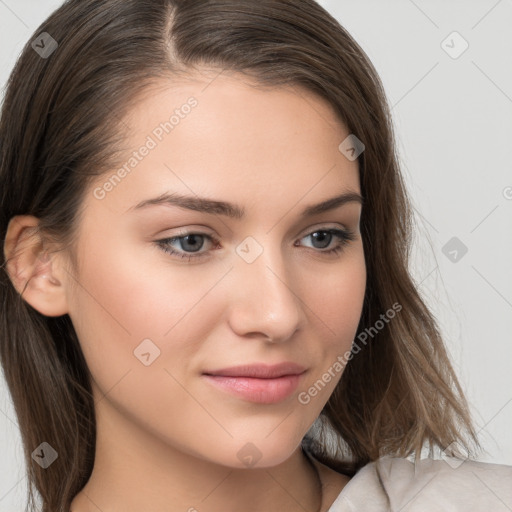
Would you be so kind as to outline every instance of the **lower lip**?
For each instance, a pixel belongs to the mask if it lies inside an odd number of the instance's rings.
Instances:
[[[297,389],[300,379],[303,374],[282,376],[278,378],[262,379],[264,378],[232,377],[203,374],[203,377],[216,387],[254,403],[265,403],[267,404],[280,402],[288,397]]]

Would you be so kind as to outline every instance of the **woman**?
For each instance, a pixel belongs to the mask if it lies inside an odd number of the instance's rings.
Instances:
[[[470,461],[479,444],[464,399],[435,322],[409,275],[407,259],[411,233],[411,211],[398,166],[389,112],[380,80],[362,49],[328,13],[311,0],[214,0],[207,2],[175,0],[70,0],[52,14],[27,44],[10,78],[0,121],[3,258],[1,360],[19,420],[30,481],[42,497],[43,511],[262,511],[431,510],[435,500],[454,511],[476,505],[482,511],[512,505],[509,489],[512,468]],[[441,451],[459,458],[431,459]],[[487,484],[476,487],[473,477]]]

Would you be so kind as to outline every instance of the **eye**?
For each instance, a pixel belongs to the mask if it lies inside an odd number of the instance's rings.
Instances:
[[[313,244],[320,244],[320,248],[313,245],[313,248],[318,248],[323,249],[330,246],[333,240],[337,241],[336,245],[328,250],[320,251],[321,253],[330,255],[333,254],[337,254],[351,241],[355,240],[356,236],[352,231],[345,229],[344,230],[338,229],[329,228],[325,229],[319,229],[305,236],[304,238],[312,237]]]
[[[203,258],[208,256],[208,251],[202,252],[198,252],[204,247],[204,238],[217,245],[219,241],[216,237],[203,233],[189,232],[174,237],[158,240],[154,242],[160,249],[174,257],[190,260]],[[311,237],[314,245],[312,249],[324,249],[332,244],[333,240],[338,242],[328,250],[317,250],[320,254],[331,255],[335,255],[341,252],[348,243],[356,239],[355,233],[347,229],[340,229],[326,228],[324,229],[318,229],[305,236],[301,240]],[[180,246],[178,250],[170,244],[177,244]],[[315,247],[315,245],[320,245],[320,247]]]
[[[155,242],[164,252],[181,258],[185,258],[189,260],[204,257],[206,253],[192,254],[199,251],[204,245],[204,239],[207,239],[218,244],[218,240],[213,236],[202,233],[189,232],[175,237],[158,240]],[[175,243],[178,242],[181,250],[176,250],[170,245]],[[186,251],[190,249],[193,253],[181,252],[182,250]]]

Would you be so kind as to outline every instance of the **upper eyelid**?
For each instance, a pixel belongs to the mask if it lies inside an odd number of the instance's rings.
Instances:
[[[194,234],[199,235],[206,236],[210,236],[217,239],[221,237],[216,234],[212,232],[208,232],[209,228],[203,227],[193,227],[189,228],[184,228],[180,231],[161,238],[159,239],[168,239],[179,238]],[[308,228],[302,231],[303,235],[299,235],[301,238],[309,235],[315,232],[320,231],[326,230],[337,229],[347,231],[357,231],[357,226],[356,229],[351,229],[347,223],[343,224],[339,223],[336,225],[328,225],[329,223],[321,223],[316,226]]]

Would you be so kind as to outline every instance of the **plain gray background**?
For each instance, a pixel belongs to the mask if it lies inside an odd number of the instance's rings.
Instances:
[[[353,36],[369,56],[381,77],[391,106],[403,170],[415,209],[418,227],[413,255],[413,274],[423,295],[437,318],[462,384],[469,400],[485,452],[479,459],[483,461],[512,465],[512,381],[511,372],[512,348],[512,119],[512,0],[449,1],[405,0],[326,0],[320,2]],[[0,0],[0,87],[4,85],[22,47],[46,17],[61,4],[61,0]],[[0,423],[2,459],[0,465],[0,512],[20,509],[25,503],[25,482],[21,443],[14,411],[3,377],[0,381]],[[464,256],[459,248],[468,248]]]

